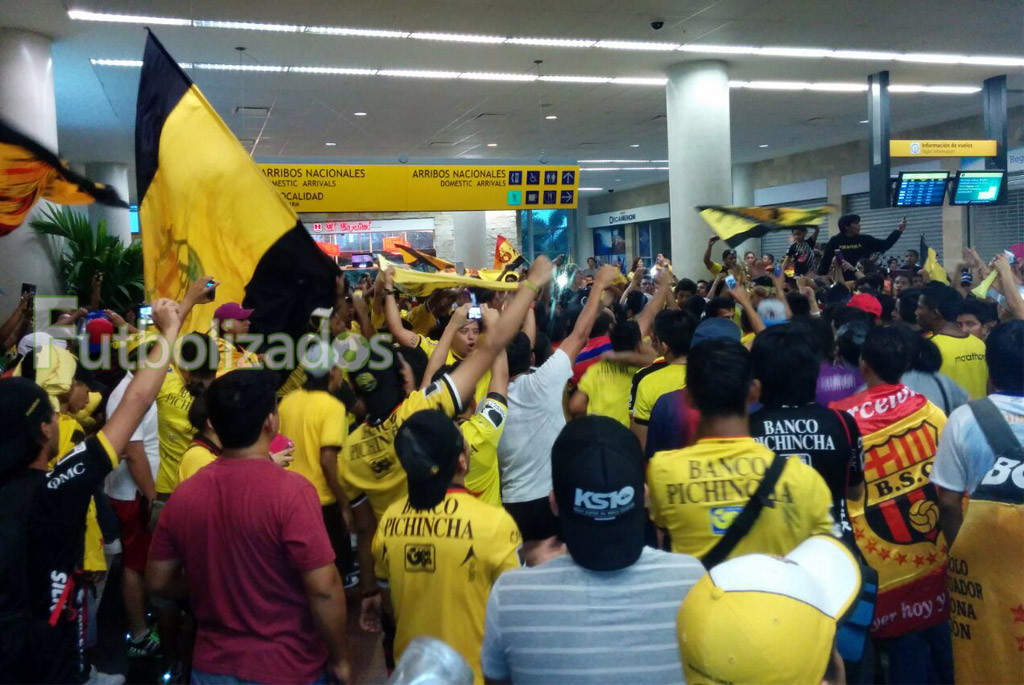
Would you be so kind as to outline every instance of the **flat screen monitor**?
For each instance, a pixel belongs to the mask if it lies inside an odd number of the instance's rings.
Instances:
[[[358,253],[351,256],[351,266],[355,268],[365,269],[369,269],[373,267],[374,261],[372,254],[360,254]]]
[[[912,207],[941,206],[944,201],[949,176],[949,172],[904,172],[900,173],[896,186],[894,197],[894,207]]]
[[[991,171],[958,171],[954,186],[951,199],[951,205],[994,204],[999,202],[1005,191],[1006,175],[1005,171],[999,170]]]

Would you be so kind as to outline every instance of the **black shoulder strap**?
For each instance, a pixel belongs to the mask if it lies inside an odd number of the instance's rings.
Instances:
[[[1003,415],[993,402],[987,397],[967,403],[995,456],[1001,456],[1024,460],[1024,447],[1016,437]]]
[[[757,520],[763,508],[768,502],[789,458],[777,455],[766,471],[756,491],[737,516],[719,541],[701,560],[705,568],[709,570],[723,561],[750,531]]]

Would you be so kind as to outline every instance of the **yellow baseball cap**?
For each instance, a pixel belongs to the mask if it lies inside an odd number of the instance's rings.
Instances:
[[[820,684],[832,653],[837,621],[849,612],[861,589],[861,573],[852,553],[839,541],[826,535],[813,536],[784,557],[756,554],[733,558],[708,571],[687,594],[677,615],[677,633],[686,682],[692,685],[697,683]]]

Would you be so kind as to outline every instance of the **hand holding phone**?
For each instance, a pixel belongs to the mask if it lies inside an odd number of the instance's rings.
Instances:
[[[735,277],[730,274],[725,277],[725,283],[728,289],[731,290],[736,288],[737,284]]]
[[[478,305],[476,297],[474,293],[470,292],[471,303],[467,315],[467,320],[476,320],[478,321],[482,319],[482,311],[480,306]]]

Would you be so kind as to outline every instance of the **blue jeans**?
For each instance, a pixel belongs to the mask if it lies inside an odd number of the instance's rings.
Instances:
[[[193,669],[191,673],[191,683],[194,685],[259,685],[251,681],[247,681],[230,675],[214,674]],[[328,681],[326,672],[311,684],[313,685],[327,685]]]
[[[953,682],[952,647],[949,621],[938,625],[901,636],[876,641],[878,648],[889,655],[889,674],[888,683],[895,685],[926,683],[930,685],[943,685]]]

